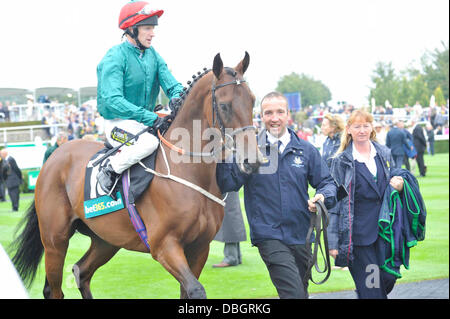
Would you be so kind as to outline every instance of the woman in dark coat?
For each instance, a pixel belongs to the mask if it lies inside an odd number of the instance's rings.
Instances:
[[[345,124],[340,115],[336,114],[335,115],[329,114],[325,114],[322,121],[321,129],[321,133],[327,137],[323,145],[322,150],[322,157],[329,168],[331,167],[332,157],[338,149],[340,145],[341,134],[344,128]]]
[[[332,162],[331,173],[338,185],[344,185],[349,195],[340,201],[337,212],[331,211],[328,232],[330,255],[335,258],[336,266],[348,266],[356,287],[358,297],[378,299],[387,298],[387,294],[392,290],[396,280],[394,276],[380,269],[384,261],[380,254],[378,242],[378,220],[385,189],[389,184],[399,192],[403,190],[403,179],[399,176],[390,177],[390,168],[393,162],[390,150],[386,147],[377,143],[375,138],[376,134],[373,128],[373,118],[371,114],[362,110],[356,110],[351,115],[344,130],[340,146],[335,157]]]

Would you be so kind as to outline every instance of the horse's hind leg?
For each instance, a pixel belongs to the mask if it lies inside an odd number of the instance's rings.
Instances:
[[[69,224],[62,228],[60,232],[42,237],[45,252],[45,262],[46,280],[43,293],[45,298],[63,298],[64,296],[61,288],[62,282],[64,261],[67,251],[69,240],[73,232],[71,232]]]
[[[91,245],[89,249],[85,254],[73,267],[73,271],[77,285],[83,298],[86,299],[92,299],[93,297],[90,290],[90,282],[95,271],[111,259],[117,252],[120,248],[111,245],[93,233],[90,234],[91,240]]]

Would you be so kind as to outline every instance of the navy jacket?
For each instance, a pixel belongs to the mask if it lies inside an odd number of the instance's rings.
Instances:
[[[343,185],[346,189],[349,195],[341,200],[338,204],[338,209],[330,212],[330,220],[328,228],[328,235],[329,249],[338,249],[338,255],[335,261],[336,265],[341,267],[350,265],[353,259],[354,232],[355,224],[355,189],[359,187],[365,182],[366,191],[370,189],[370,194],[365,194],[359,190],[359,196],[356,200],[360,202],[365,201],[364,196],[369,197],[371,201],[376,202],[378,196],[380,205],[384,191],[380,192],[382,185],[377,189],[378,185],[365,181],[363,176],[357,180],[355,164],[352,153],[352,143],[350,143],[346,149],[335,157],[332,162],[331,173],[338,185]],[[377,164],[377,175],[378,179],[390,181],[390,167],[393,162],[390,150],[386,147],[375,142],[371,142],[374,144],[379,162]],[[379,210],[368,210],[362,220],[357,218],[357,228],[370,221],[364,218],[377,218]],[[357,238],[357,245],[364,245],[373,240],[373,235],[377,230],[376,223],[374,228],[371,232],[367,239]],[[369,207],[363,207],[365,203],[359,203],[357,208],[360,213]],[[371,207],[374,206],[372,202]]]
[[[332,138],[328,137],[326,139],[323,145],[322,153],[322,157],[326,163],[329,169],[331,166],[332,160],[332,156],[335,154],[338,149],[340,145],[341,133],[339,132],[340,133],[335,133]]]
[[[406,134],[400,129],[396,127],[394,127],[387,133],[386,140],[386,146],[391,149],[391,152],[393,156],[400,156],[405,155],[404,148],[402,147],[408,147],[408,145],[406,139]]]
[[[377,175],[376,180],[364,163],[355,162],[355,179],[354,196],[355,202],[354,211],[353,234],[353,241],[354,245],[367,246],[375,242],[378,236],[378,230],[377,226],[378,220],[378,216],[377,212],[380,210],[384,192],[389,182],[387,177],[384,172],[382,160],[379,154],[377,154],[375,160],[377,167]]]
[[[325,197],[325,204],[327,208],[334,207],[336,200],[336,186],[327,166],[321,157],[319,152],[312,144],[299,138],[294,132],[290,129],[291,140],[282,154],[278,153],[277,146],[269,144],[266,140],[266,131],[264,130],[258,135],[258,145],[262,153],[269,159],[269,163],[259,168],[259,172],[249,175],[242,173],[235,163],[218,163],[217,168],[217,182],[223,193],[230,191],[237,191],[244,184],[244,196],[246,213],[250,229],[250,236],[253,244],[269,239],[277,239],[289,245],[298,244],[305,244],[307,234],[310,223],[310,214],[307,203],[308,197],[308,183]]]

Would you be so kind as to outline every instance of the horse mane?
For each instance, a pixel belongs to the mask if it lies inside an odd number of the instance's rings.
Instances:
[[[178,113],[184,105],[187,98],[189,94],[194,86],[200,79],[211,71],[211,69],[203,68],[203,72],[200,71],[193,75],[192,76],[192,82],[191,80],[187,81],[187,83],[188,87],[183,87],[183,91],[180,95],[181,100],[178,106],[175,111],[174,117],[175,119]],[[233,68],[227,67],[223,67],[226,72],[226,73],[234,77],[236,76],[236,72]]]

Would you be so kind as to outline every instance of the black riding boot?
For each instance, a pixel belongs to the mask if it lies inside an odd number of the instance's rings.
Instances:
[[[100,188],[107,194],[109,194],[114,197],[115,194],[112,194],[112,189],[119,175],[115,172],[110,164],[106,166],[101,168],[97,176],[97,178]]]

